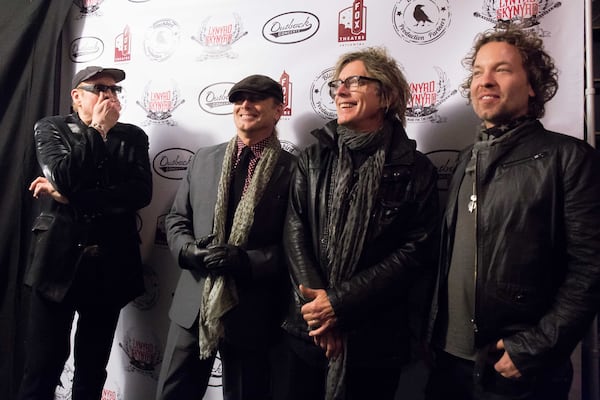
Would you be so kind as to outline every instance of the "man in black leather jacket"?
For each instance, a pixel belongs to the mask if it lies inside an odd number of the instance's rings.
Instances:
[[[143,292],[143,276],[135,211],[150,203],[152,192],[152,181],[148,152],[148,137],[138,126],[117,122],[121,108],[117,94],[121,89],[116,84],[126,77],[123,70],[91,66],[80,71],[73,77],[71,95],[74,114],[43,118],[35,124],[34,131],[37,156],[43,175],[32,182],[30,189],[35,197],[41,200],[41,212],[33,226],[32,258],[24,282],[32,287],[28,330],[26,347],[28,351],[19,400],[52,399],[70,349],[70,333],[75,311],[78,317],[74,347],[74,373],[72,400],[100,399],[106,376],[106,368],[120,311],[123,306]]]
[[[408,85],[396,63],[383,48],[370,48],[343,55],[337,63],[334,80],[329,83],[331,95],[336,104],[338,118],[312,133],[318,140],[300,155],[297,170],[291,185],[290,200],[284,234],[284,245],[294,290],[294,300],[283,326],[288,334],[275,399],[394,399],[401,368],[409,359],[409,301],[420,301],[409,298],[409,289],[426,276],[433,263],[432,256],[437,245],[435,239],[439,218],[436,169],[426,157],[417,150],[415,141],[409,139],[404,130],[406,104],[410,97]]]
[[[579,139],[546,130],[538,119],[544,115],[544,104],[555,95],[558,85],[553,61],[543,48],[541,40],[531,33],[512,28],[505,31],[488,31],[479,36],[472,51],[463,64],[472,72],[463,86],[477,114],[483,121],[475,144],[462,152],[449,189],[449,198],[443,224],[442,250],[437,292],[433,303],[430,329],[436,360],[428,385],[428,399],[567,399],[572,378],[570,354],[585,334],[598,309],[600,297],[600,217],[600,160],[594,149]]]

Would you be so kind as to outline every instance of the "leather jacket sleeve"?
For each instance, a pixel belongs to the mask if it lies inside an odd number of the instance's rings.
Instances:
[[[310,160],[305,152],[299,157],[296,169],[292,175],[290,189],[289,202],[283,236],[284,247],[292,283],[295,294],[298,299],[302,298],[297,287],[301,284],[314,289],[326,289],[326,279],[319,274],[320,268],[314,246],[318,245],[320,239],[313,237],[314,233],[310,227],[316,225],[315,217],[319,213],[307,204],[307,196],[309,192],[308,171]]]
[[[561,181],[564,200],[563,206],[565,241],[568,261],[564,272],[547,271],[564,277],[546,313],[535,323],[526,329],[504,338],[505,347],[515,365],[523,374],[543,367],[549,363],[567,359],[577,344],[581,340],[597,312],[600,301],[600,231],[597,226],[600,219],[600,181],[597,175],[600,170],[600,158],[597,152],[582,144],[573,151],[564,151],[559,157],[562,172]]]
[[[104,142],[94,129],[86,127],[77,118],[65,121],[64,117],[52,117],[43,119],[36,123],[34,131],[38,161],[44,174],[61,194],[67,197],[73,206],[90,212],[116,211],[121,210],[126,211],[137,210],[149,204],[152,194],[152,179],[148,151],[149,146],[146,134],[139,128],[133,125],[119,123],[110,131],[108,143]]]

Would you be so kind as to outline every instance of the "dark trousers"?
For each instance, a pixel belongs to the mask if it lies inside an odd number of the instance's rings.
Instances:
[[[198,326],[196,322],[189,330],[171,322],[157,386],[156,400],[167,400],[202,399],[206,391],[212,371],[215,356],[204,360],[199,359],[198,338]],[[270,400],[270,354],[268,348],[251,348],[239,346],[223,341],[219,344],[219,353],[221,357],[222,369],[223,400]]]
[[[72,391],[72,400],[100,400],[106,376],[106,367],[110,354],[115,330],[119,317],[120,307],[93,304],[89,302],[82,304],[74,293],[70,293],[62,303],[56,303],[42,298],[36,290],[32,290],[26,347],[27,351],[24,374],[21,385],[19,400],[52,400],[66,361],[70,353],[70,338],[75,311],[79,312],[73,348],[74,364],[74,373]]]
[[[450,399],[473,400],[567,400],[571,384],[573,372],[570,362],[534,377],[524,377],[516,379],[508,379],[503,377],[495,371],[492,364],[483,365],[478,375],[475,370],[475,362],[468,360],[462,359],[439,350],[436,354],[435,365],[430,374],[426,389],[426,400],[445,400]]]
[[[324,399],[328,363],[323,351],[315,345],[289,335],[285,335],[284,339],[278,347],[278,367],[274,371],[273,377],[274,385],[274,400],[315,400]],[[393,400],[399,383],[401,368],[381,368],[374,363],[369,367],[347,365],[346,378],[346,400],[363,400],[367,399],[388,400]]]

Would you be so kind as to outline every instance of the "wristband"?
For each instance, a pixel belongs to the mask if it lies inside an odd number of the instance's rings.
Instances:
[[[107,134],[105,131],[104,127],[100,124],[96,122],[92,122],[90,125],[90,126],[99,132],[103,140],[103,141],[107,141]]]

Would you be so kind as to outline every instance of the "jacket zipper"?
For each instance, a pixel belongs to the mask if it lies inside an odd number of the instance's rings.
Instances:
[[[540,159],[545,158],[547,154],[546,152],[541,152],[543,153],[538,153],[532,156],[531,156],[521,159],[516,160],[501,164],[502,167],[505,168],[509,167],[530,161],[534,161]]]
[[[473,208],[475,224],[475,240],[474,247],[475,245],[474,256],[474,282],[473,280],[474,289],[472,317],[471,322],[473,326],[474,336],[475,341],[475,336],[478,332],[478,329],[476,317],[477,289],[478,269],[478,209],[477,204],[479,199],[477,197],[478,192],[477,188],[478,164],[479,156],[477,153],[475,163],[475,168],[473,174],[473,187],[472,200],[475,201],[476,206]]]

